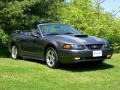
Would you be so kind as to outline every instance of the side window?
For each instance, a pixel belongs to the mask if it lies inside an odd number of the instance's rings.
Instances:
[[[31,29],[31,32],[29,33],[37,35],[41,37],[42,36],[39,31],[38,28]]]

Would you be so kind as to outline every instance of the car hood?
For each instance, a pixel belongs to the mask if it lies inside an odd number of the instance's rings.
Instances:
[[[94,36],[80,35],[56,35],[54,36],[48,36],[48,38],[59,42],[65,43],[76,44],[76,43],[83,44],[102,44],[108,41],[105,40],[100,38],[98,38]]]

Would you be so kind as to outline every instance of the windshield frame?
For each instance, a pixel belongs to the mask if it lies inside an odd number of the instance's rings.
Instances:
[[[54,23],[47,23],[43,24],[39,24],[38,26],[39,30],[42,35],[43,36],[56,35],[69,35],[67,34],[74,35],[81,35],[81,32],[77,30],[71,26],[66,24]],[[53,33],[49,34],[51,33],[45,34],[44,35],[41,27],[44,26],[49,26],[50,25],[60,25],[67,26],[72,29],[73,29],[74,32],[77,32],[75,33],[69,33],[69,32],[65,34],[66,33],[59,34],[55,33],[57,34]]]

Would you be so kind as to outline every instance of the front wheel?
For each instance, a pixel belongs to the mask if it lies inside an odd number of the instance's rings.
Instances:
[[[59,64],[58,56],[56,50],[53,48],[51,47],[47,49],[46,56],[46,63],[48,67],[53,68],[57,68]]]

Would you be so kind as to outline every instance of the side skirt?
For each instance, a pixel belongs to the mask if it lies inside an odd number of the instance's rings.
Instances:
[[[23,59],[32,59],[36,60],[45,61],[45,59],[42,59],[33,57],[27,56],[23,56]]]

